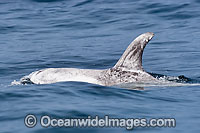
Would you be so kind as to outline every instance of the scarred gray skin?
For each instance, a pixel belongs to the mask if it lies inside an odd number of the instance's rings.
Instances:
[[[143,70],[142,65],[142,57],[143,51],[148,42],[151,40],[154,35],[151,31],[146,33],[142,34],[139,36],[133,41],[131,43],[125,51],[119,60],[113,68],[106,69],[102,70],[84,69],[68,68],[51,68],[40,70],[32,73],[27,77],[31,80],[30,81],[36,84],[49,84],[58,82],[73,81],[86,82],[94,84],[97,84],[105,86],[111,86],[125,83],[140,82],[154,82],[158,81],[158,80]]]

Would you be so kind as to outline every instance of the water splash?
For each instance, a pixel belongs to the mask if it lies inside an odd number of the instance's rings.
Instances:
[[[27,76],[22,77],[19,81],[13,80],[15,81],[11,82],[11,85],[21,85],[34,84],[30,79],[30,76],[29,75]]]

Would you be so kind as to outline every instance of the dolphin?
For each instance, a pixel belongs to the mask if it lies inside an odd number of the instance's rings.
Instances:
[[[149,32],[148,32],[138,36],[135,40],[132,41],[121,57],[115,65],[114,67],[106,69],[101,70],[89,69],[66,68],[48,68],[33,72],[27,76],[32,83],[37,84],[49,84],[59,82],[73,81],[84,82],[101,85],[104,86],[112,86],[126,83],[139,82],[137,83],[150,82],[155,82],[159,80],[153,77],[153,76],[146,72],[144,70],[142,66],[142,58],[143,52],[145,47],[148,43],[153,37],[155,33]]]

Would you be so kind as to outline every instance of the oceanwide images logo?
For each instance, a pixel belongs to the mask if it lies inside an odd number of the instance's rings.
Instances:
[[[45,115],[40,117],[40,125],[45,128],[52,127],[63,127],[67,128],[76,127],[86,127],[84,128],[91,127],[97,128],[100,127],[105,127],[109,128],[116,127],[127,128],[125,129],[130,130],[137,127],[175,127],[176,125],[176,120],[173,118],[158,118],[160,119],[153,118],[148,120],[144,118],[138,119],[140,118],[112,118],[107,115],[106,115],[102,118],[98,117],[100,116],[94,116],[96,117],[89,116],[85,118],[54,118],[48,115]],[[38,122],[36,115],[30,114],[26,116],[24,120],[25,125],[29,128],[32,128],[36,126]]]

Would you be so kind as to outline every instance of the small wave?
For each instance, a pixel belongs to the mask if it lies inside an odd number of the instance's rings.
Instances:
[[[83,1],[79,3],[78,3],[72,7],[76,7],[80,6],[93,2],[95,0],[85,0],[87,1]]]
[[[43,3],[48,2],[55,2],[64,1],[62,0],[31,0],[34,2],[40,2],[42,3],[45,2]]]

